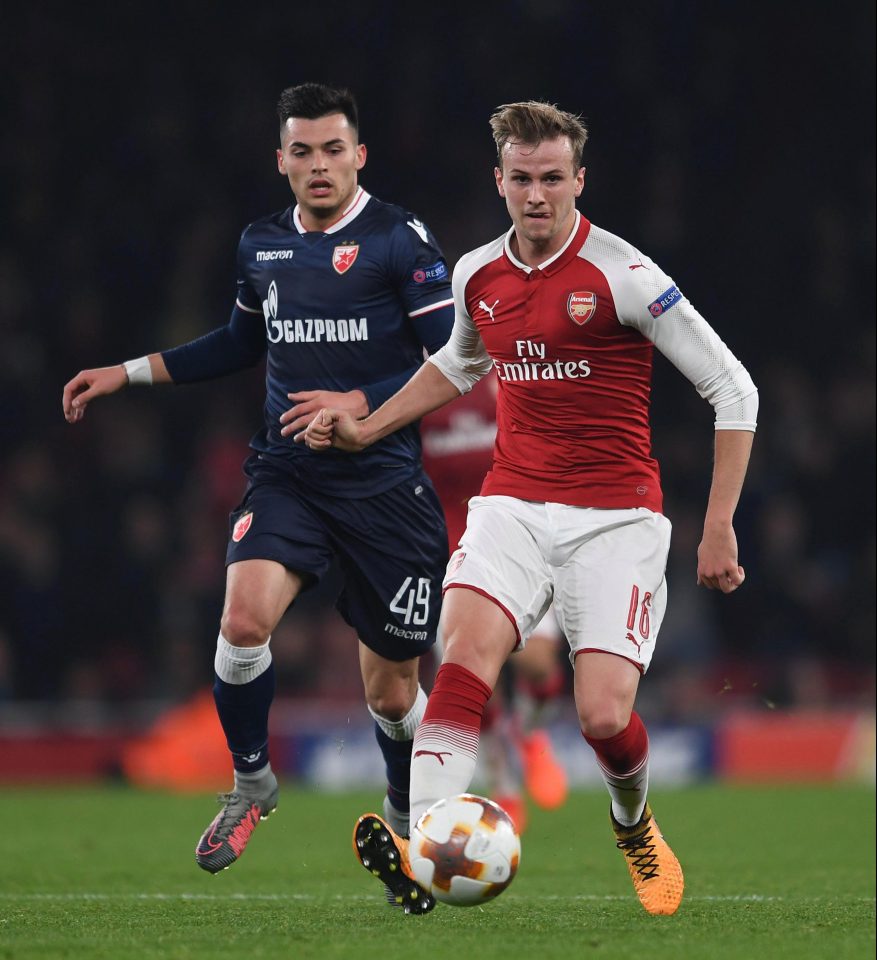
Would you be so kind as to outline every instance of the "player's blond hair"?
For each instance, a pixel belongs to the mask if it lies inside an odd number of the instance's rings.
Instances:
[[[561,110],[555,105],[540,101],[526,101],[498,106],[489,120],[497,148],[498,164],[502,170],[504,147],[510,143],[521,143],[535,146],[544,141],[564,137],[568,138],[572,148],[575,170],[581,166],[583,149],[588,137],[588,131],[580,116]]]

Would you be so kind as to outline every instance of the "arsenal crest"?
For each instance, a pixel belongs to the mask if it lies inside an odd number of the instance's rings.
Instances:
[[[590,291],[584,291],[582,292],[574,292],[569,295],[567,303],[567,309],[570,317],[577,325],[584,325],[590,320],[596,311],[597,301],[597,295]]]
[[[457,550],[452,556],[447,571],[447,575],[451,575],[457,572],[465,559],[466,555],[465,551]]]
[[[241,516],[236,522],[233,528],[232,539],[235,542],[239,542],[249,530],[251,526],[254,514],[250,511]]]
[[[333,266],[338,274],[343,274],[347,272],[356,260],[359,252],[359,243],[347,243],[335,247],[333,252],[332,261]]]

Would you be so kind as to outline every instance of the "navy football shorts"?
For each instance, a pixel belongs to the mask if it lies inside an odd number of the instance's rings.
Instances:
[[[297,483],[292,476],[266,462],[251,458],[246,467],[250,481],[242,503],[230,514],[230,535],[225,564],[252,559],[271,559],[304,576],[306,589],[326,574],[333,560],[338,561],[344,585],[335,607],[369,649],[386,658],[397,662],[422,655],[434,644],[439,619],[442,582],[448,558],[447,535],[443,512],[431,481],[421,472],[380,494],[362,499],[339,498],[315,493]]]

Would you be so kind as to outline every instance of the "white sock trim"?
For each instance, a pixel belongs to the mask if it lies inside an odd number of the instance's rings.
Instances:
[[[214,666],[217,676],[226,683],[237,685],[249,683],[266,671],[272,661],[270,649],[270,638],[265,644],[252,647],[237,647],[230,645],[220,632],[218,638]]]
[[[415,732],[421,721],[425,712],[427,701],[427,696],[419,684],[414,704],[407,714],[400,721],[391,721],[378,714],[369,707],[369,713],[388,738],[397,741],[413,740]]]
[[[639,822],[646,804],[649,784],[649,757],[647,753],[645,760],[636,768],[636,772],[624,777],[616,775],[612,776],[602,769],[603,777],[611,798],[613,815],[618,822],[625,826],[631,826]]]

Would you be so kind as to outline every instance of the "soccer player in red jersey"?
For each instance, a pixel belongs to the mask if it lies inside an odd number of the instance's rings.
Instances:
[[[731,593],[744,583],[733,522],[751,451],[758,405],[757,389],[741,363],[659,266],[631,244],[592,224],[575,208],[586,178],[580,157],[588,134],[579,118],[542,102],[502,105],[490,119],[499,157],[494,178],[513,222],[508,233],[464,256],[454,270],[455,325],[450,340],[396,395],[359,422],[342,410],[322,410],[298,436],[313,449],[359,450],[466,392],[492,368],[499,378],[496,449],[479,496],[470,501],[466,531],[447,568],[441,624],[445,652],[415,741],[411,769],[412,823],[435,801],[466,791],[474,771],[481,715],[507,656],[523,643],[552,600],[574,664],[574,691],[581,732],[595,752],[611,798],[611,823],[640,901],[650,914],[674,914],[682,900],[681,866],[657,827],[647,798],[649,745],[646,729],[634,706],[638,685],[652,658],[665,606],[670,523],[663,513],[659,471],[650,449],[649,403],[653,350],[656,346],[715,408],[714,463],[702,537],[697,553],[697,581],[706,588]],[[357,851],[378,873],[392,856],[406,865],[406,842],[384,843],[387,830],[370,817],[360,819],[354,834]]]
[[[556,756],[545,724],[555,712],[560,694],[566,689],[567,675],[559,656],[563,638],[551,607],[522,647],[512,659],[483,714],[479,740],[479,752],[489,793],[510,815],[520,833],[527,827],[527,806],[522,788],[537,807],[554,810],[565,802],[569,788],[566,771]],[[478,491],[491,462],[496,433],[495,411],[498,382],[491,373],[458,400],[429,414],[420,424],[424,468],[436,488],[446,519],[450,552],[455,551],[465,530],[469,499]],[[440,655],[440,642],[435,649]]]

